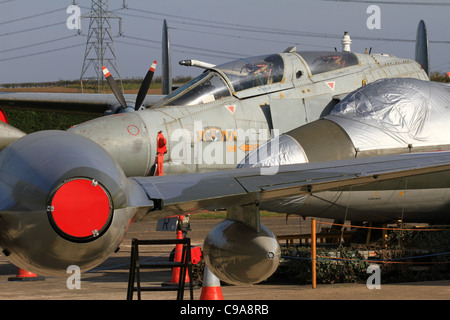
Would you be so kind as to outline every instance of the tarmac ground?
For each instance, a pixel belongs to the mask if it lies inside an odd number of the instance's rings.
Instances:
[[[70,274],[65,277],[47,277],[41,281],[9,281],[8,278],[16,276],[17,268],[0,255],[0,300],[125,300],[127,292],[131,243],[131,238],[146,239],[175,239],[175,233],[156,231],[156,222],[141,222],[133,225],[130,229],[119,251],[93,270],[81,274],[80,289],[69,289],[67,284]],[[366,284],[335,284],[319,285],[314,289],[309,285],[282,284],[267,282],[249,286],[221,286],[224,300],[250,300],[255,301],[284,300],[450,300],[450,279],[445,281],[413,282],[390,284],[382,284],[380,289],[368,289]],[[276,235],[304,232],[308,233],[309,223],[298,218],[291,218],[287,219],[283,216],[278,218],[263,218],[262,222],[272,230]],[[193,245],[202,245],[203,240],[210,229],[220,221],[215,219],[191,219],[191,230],[188,235],[192,240]],[[146,285],[159,285],[164,282],[169,282],[173,273],[170,269],[161,269],[142,272],[142,283]],[[172,251],[173,247],[164,245],[159,245],[147,250],[140,250],[140,255],[142,259],[166,256]],[[176,291],[162,292],[142,292],[142,300],[176,300]],[[194,300],[199,300],[202,288],[194,288]],[[185,291],[184,299],[189,300],[189,291]]]

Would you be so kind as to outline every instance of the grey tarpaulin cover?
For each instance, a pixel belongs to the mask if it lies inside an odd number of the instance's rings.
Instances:
[[[326,118],[337,123],[347,132],[355,147],[361,151],[380,149],[415,147],[420,147],[432,145],[450,145],[450,85],[436,82],[405,78],[397,78],[393,79],[383,79],[361,88],[351,93],[338,104]]]
[[[435,146],[441,146],[447,150],[450,146],[450,85],[436,82],[419,80],[410,78],[395,78],[380,80],[358,89],[347,96],[324,118],[336,123],[346,131],[354,146],[359,152],[380,153],[403,152],[395,149],[403,149],[406,153],[409,147],[421,152],[420,147]],[[282,135],[276,139],[273,139],[251,152],[237,167],[267,166],[309,162],[303,149],[296,140],[288,135]]]
[[[305,152],[298,142],[288,135],[281,135],[270,140],[248,154],[241,163],[238,164],[237,168],[250,167],[256,167],[273,166],[297,163],[304,163],[308,162]]]

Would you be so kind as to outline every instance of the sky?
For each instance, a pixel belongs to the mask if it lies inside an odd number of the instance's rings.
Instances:
[[[296,46],[298,51],[319,51],[341,50],[341,37],[346,30],[353,40],[351,50],[355,52],[364,52],[366,48],[372,48],[372,53],[388,53],[399,57],[414,59],[414,44],[418,23],[422,18],[425,22],[430,40],[430,55],[431,71],[450,72],[450,34],[447,28],[450,14],[450,0],[410,1],[314,0],[193,0],[105,0],[113,15],[121,18],[122,35],[119,35],[119,19],[111,19],[111,28],[120,76],[124,78],[143,77],[154,60],[160,62],[155,75],[161,76],[161,42],[163,21],[166,20],[169,27],[172,55],[172,76],[194,76],[202,72],[196,68],[179,66],[178,61],[185,59],[196,59],[217,65],[242,57],[281,52],[290,46]],[[0,83],[12,83],[69,80],[78,80],[81,75],[89,27],[89,18],[81,18],[81,34],[75,29],[69,29],[67,23],[74,11],[67,12],[67,8],[73,4],[73,0],[0,0]],[[82,15],[89,13],[92,0],[77,0],[76,5],[80,7]],[[88,70],[85,76],[94,76],[94,70]]]

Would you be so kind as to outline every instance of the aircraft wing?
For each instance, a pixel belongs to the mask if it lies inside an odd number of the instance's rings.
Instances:
[[[166,217],[170,215],[178,215],[182,212],[192,212],[253,204],[288,196],[301,195],[323,191],[410,176],[450,170],[450,150],[442,152],[407,154],[368,158],[343,160],[317,163],[298,164],[275,167],[239,169],[225,171],[154,177],[144,177],[132,178],[144,191],[147,197],[146,201],[139,197],[132,201],[132,206],[139,207],[136,221],[148,216],[154,218]]]
[[[95,114],[102,115],[105,111],[118,104],[117,100],[113,94],[93,94],[71,93],[47,93],[15,92],[0,92],[0,107],[15,109],[43,111],[90,114]],[[164,95],[147,95],[143,103],[144,107],[149,107],[164,97]],[[136,95],[126,94],[125,99],[130,105],[134,105],[136,99]]]
[[[45,275],[65,273],[68,265],[75,263],[84,270],[91,269],[107,258],[120,244],[130,223],[143,219],[157,219],[174,215],[195,213],[202,210],[228,208],[239,223],[228,219],[225,224],[231,223],[229,231],[215,230],[207,239],[225,239],[216,248],[221,252],[222,258],[216,260],[220,265],[227,266],[229,276],[246,273],[242,270],[261,270],[254,279],[237,279],[241,282],[253,283],[262,279],[278,264],[277,249],[271,249],[265,245],[255,256],[251,239],[258,237],[263,241],[268,238],[270,247],[278,241],[258,224],[258,204],[288,197],[359,185],[403,177],[446,171],[450,171],[450,151],[430,153],[397,155],[270,167],[241,168],[232,170],[153,177],[127,177],[107,151],[96,143],[82,136],[65,131],[50,130],[29,134],[11,144],[0,153],[0,244],[4,253],[12,263],[26,270]],[[243,252],[252,252],[248,265],[235,257],[244,257]],[[229,244],[237,244],[238,248],[233,247],[225,254],[223,249]],[[260,263],[269,262],[263,269],[259,268]],[[96,219],[79,218],[83,214]],[[209,250],[204,255],[215,256]],[[267,259],[268,252],[273,259]]]

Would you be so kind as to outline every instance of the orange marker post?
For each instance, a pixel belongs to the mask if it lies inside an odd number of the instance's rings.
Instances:
[[[316,287],[316,220],[312,218],[311,223],[311,247],[312,275],[312,288],[315,289]]]

